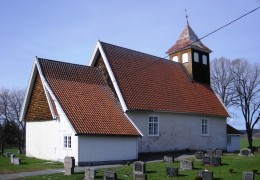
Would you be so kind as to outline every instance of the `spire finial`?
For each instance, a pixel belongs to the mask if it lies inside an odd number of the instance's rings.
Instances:
[[[189,24],[188,17],[186,9],[185,10],[186,17],[187,23],[188,26]]]

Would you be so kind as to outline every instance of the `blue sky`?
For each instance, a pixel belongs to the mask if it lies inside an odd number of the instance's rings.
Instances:
[[[216,1],[208,0],[199,0],[195,1],[189,0],[178,1],[166,0],[157,1],[145,0],[112,0],[108,1],[80,0],[75,1],[65,0],[46,0],[42,1],[28,0],[9,0],[7,1],[0,1],[0,87],[15,88],[26,88],[28,84],[30,74],[33,62],[35,56],[81,64],[87,64],[98,39],[102,41],[140,51],[162,57],[166,55],[165,53],[176,41],[186,24],[185,13],[186,8],[188,12],[190,25],[198,36],[201,37],[255,8],[260,6],[260,1],[254,0],[231,0],[227,1],[223,0]],[[224,29],[202,40],[202,42],[212,50],[211,59],[223,56],[231,59],[238,58],[246,58],[252,62],[256,62],[260,60],[260,19],[260,9]]]

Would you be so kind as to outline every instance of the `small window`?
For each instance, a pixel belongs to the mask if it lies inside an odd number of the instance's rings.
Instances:
[[[201,124],[202,125],[201,127],[202,129],[201,128],[202,132],[202,135],[208,135],[208,120],[204,119],[202,119]]]
[[[147,133],[151,136],[158,136],[159,134],[159,118],[156,116],[149,116],[149,133]]]
[[[202,56],[203,64],[207,65],[208,64],[207,59],[208,59],[206,55],[204,55]]]
[[[188,53],[184,53],[182,56],[182,61],[183,63],[187,63],[188,61]]]
[[[64,148],[71,148],[71,136],[64,136]]]
[[[199,62],[199,54],[196,52],[194,52],[194,62]]]
[[[174,56],[172,59],[173,61],[178,62],[178,56]]]
[[[231,137],[227,137],[227,145],[231,145],[232,144]]]

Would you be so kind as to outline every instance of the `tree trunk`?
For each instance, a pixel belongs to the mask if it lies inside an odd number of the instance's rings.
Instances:
[[[253,150],[251,149],[253,149],[253,144],[252,133],[252,129],[250,128],[248,129],[247,127],[247,131],[248,143],[249,147],[248,145],[249,149]]]

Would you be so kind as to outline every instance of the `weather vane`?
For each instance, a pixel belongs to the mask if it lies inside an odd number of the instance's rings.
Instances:
[[[185,11],[187,23],[189,25],[188,17],[186,9],[185,10]]]

